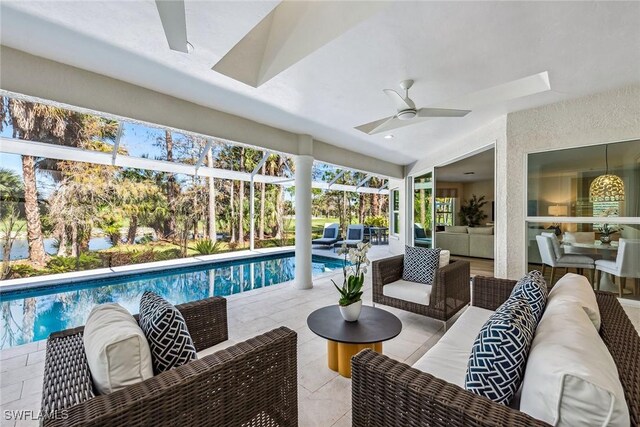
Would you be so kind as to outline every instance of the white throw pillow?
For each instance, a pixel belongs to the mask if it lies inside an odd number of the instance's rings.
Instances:
[[[439,268],[442,268],[446,266],[450,263],[450,251],[441,249],[440,253],[439,264]]]
[[[520,410],[536,418],[555,426],[629,426],[630,422],[629,412],[615,363],[607,348],[585,312],[578,304],[566,302],[548,306],[536,330],[527,363],[522,389]]]
[[[594,292],[587,278],[581,275],[572,273],[568,273],[559,280],[551,290],[548,296],[547,304],[551,305],[564,302],[570,302],[578,304],[582,307],[598,331],[599,331],[601,323],[601,319],[596,297]]]
[[[101,304],[92,309],[84,329],[84,347],[93,382],[99,394],[107,394],[153,377],[153,366],[149,346],[143,332],[134,318],[129,312],[118,304]]]

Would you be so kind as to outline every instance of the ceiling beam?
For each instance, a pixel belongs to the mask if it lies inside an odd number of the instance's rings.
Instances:
[[[265,151],[263,156],[259,163],[258,163],[254,169],[251,174],[251,175],[253,178],[264,164],[268,158],[271,154],[269,151]]]
[[[171,50],[177,51],[185,53],[189,53],[188,46],[186,22],[185,9],[185,5],[184,0],[156,0],[155,2],[162,24],[168,44]]]

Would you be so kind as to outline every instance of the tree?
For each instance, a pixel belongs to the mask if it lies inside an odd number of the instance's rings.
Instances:
[[[175,176],[172,172],[167,175],[166,191],[166,195],[168,207],[168,214],[164,224],[164,236],[170,238],[175,234],[176,226],[176,198],[179,192],[179,187],[176,181]],[[170,130],[165,131],[164,145],[166,152],[166,160],[170,162],[173,161],[173,137]]]
[[[45,140],[52,137],[59,139],[64,138],[66,110],[26,101],[15,98],[9,98],[6,102],[4,97],[2,101],[3,107],[7,102],[7,109],[13,129],[13,137],[25,140]],[[48,258],[44,248],[44,243],[38,198],[36,178],[36,159],[31,156],[22,156],[22,167],[24,186],[24,205],[27,229],[27,237],[30,261],[37,265],[43,266]]]
[[[0,231],[2,234],[2,265],[0,269],[0,279],[4,279],[9,276],[11,269],[11,250],[17,237],[22,230],[23,226],[18,223],[19,216],[18,209],[18,204],[22,191],[22,182],[19,176],[12,171],[0,168]]]

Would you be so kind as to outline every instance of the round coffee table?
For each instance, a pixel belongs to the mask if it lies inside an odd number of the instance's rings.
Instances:
[[[307,323],[311,331],[317,335],[328,340],[328,364],[329,368],[340,373],[344,377],[351,378],[351,357],[367,347],[382,354],[382,342],[389,340],[399,335],[402,329],[402,323],[396,316],[384,310],[368,306],[364,306],[357,322],[347,322],[341,316],[338,304],[318,309],[308,316]]]

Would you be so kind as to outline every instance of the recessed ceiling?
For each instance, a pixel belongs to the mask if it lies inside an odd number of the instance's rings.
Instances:
[[[640,82],[640,25],[640,2],[396,2],[343,34],[255,89],[210,69],[221,58],[279,3],[272,1],[185,1],[188,38],[195,48],[191,54],[170,51],[154,1],[43,2],[35,1],[2,1],[1,6],[1,38],[4,45],[129,82],[190,101],[295,132],[310,134],[329,143],[396,163],[407,164],[425,157],[435,148],[454,141],[506,113]],[[463,95],[541,72],[548,70],[552,91],[475,110],[464,118],[435,119],[393,131],[394,139],[384,139],[384,134],[368,136],[353,127],[394,113],[381,89],[395,87],[403,78],[416,80],[410,95],[418,105],[434,105]]]
[[[494,157],[496,151],[492,148],[475,155],[465,158],[445,166],[436,168],[436,180],[448,182],[472,182],[490,180],[494,179],[495,162]],[[466,174],[470,172],[474,172],[471,174]]]

